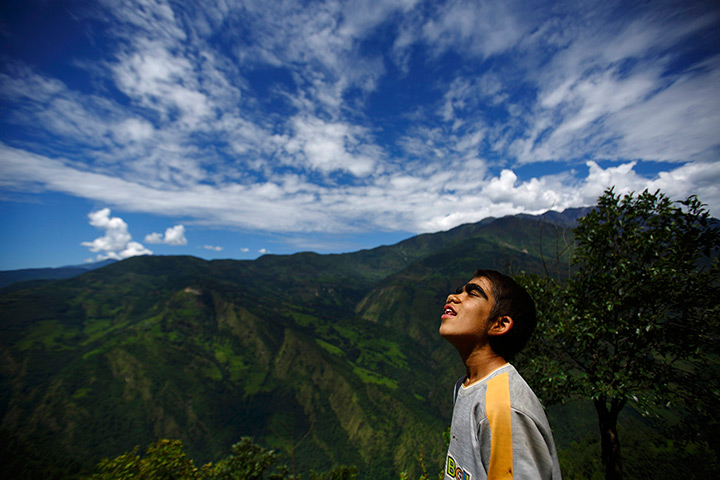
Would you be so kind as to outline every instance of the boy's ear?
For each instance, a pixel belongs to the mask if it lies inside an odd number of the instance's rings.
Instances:
[[[497,336],[505,334],[511,330],[513,326],[513,321],[511,317],[507,316],[503,316],[496,318],[492,323],[488,332],[489,335],[497,335]]]

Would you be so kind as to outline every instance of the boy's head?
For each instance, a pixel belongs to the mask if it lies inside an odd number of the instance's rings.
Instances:
[[[471,281],[459,289],[454,295],[450,295],[442,318],[440,334],[453,344],[462,352],[472,348],[480,342],[487,342],[495,353],[509,361],[523,348],[529,339],[536,325],[535,305],[528,293],[511,278],[493,270],[478,270]]]
[[[492,321],[500,317],[506,316],[512,318],[512,327],[506,333],[488,337],[493,351],[507,360],[511,360],[528,342],[536,326],[537,321],[534,301],[524,288],[508,276],[496,271],[479,269],[475,272],[474,277],[482,277],[487,278],[492,286],[492,293],[494,304],[487,320]]]

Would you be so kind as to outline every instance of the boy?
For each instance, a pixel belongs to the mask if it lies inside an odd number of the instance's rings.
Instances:
[[[493,270],[478,270],[471,281],[449,296],[443,312],[439,333],[457,349],[466,367],[466,375],[457,382],[449,445],[445,468],[445,478],[461,480],[534,479],[560,479],[561,475],[551,431],[542,407],[532,390],[508,361],[525,346],[536,325],[534,302],[527,292],[509,277]]]

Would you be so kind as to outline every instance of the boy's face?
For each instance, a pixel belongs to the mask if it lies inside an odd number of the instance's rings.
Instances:
[[[462,287],[454,294],[448,296],[441,319],[442,323],[439,330],[439,334],[454,344],[453,339],[466,339],[474,343],[487,336],[488,324],[488,317],[494,305],[494,299],[492,295],[492,285],[489,279],[482,277],[476,277]]]

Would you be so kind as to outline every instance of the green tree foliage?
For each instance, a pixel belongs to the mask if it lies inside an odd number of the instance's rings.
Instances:
[[[138,455],[138,447],[113,459],[104,459],[98,465],[99,472],[87,477],[91,480],[114,480],[131,479],[164,480],[200,478],[198,470],[190,459],[188,459],[181,441],[163,439],[155,442],[148,447],[143,458]]]
[[[623,475],[617,424],[618,414],[628,402],[645,415],[656,414],[663,408],[686,408],[694,417],[712,419],[720,403],[720,385],[717,374],[719,344],[718,303],[720,296],[720,268],[717,255],[720,244],[720,232],[701,202],[694,196],[682,202],[673,202],[660,192],[619,196],[611,188],[600,197],[596,208],[580,220],[574,231],[576,246],[571,277],[564,282],[538,277],[525,277],[524,281],[537,301],[540,322],[537,336],[526,356],[536,387],[547,404],[580,398],[591,399],[598,416],[601,438],[601,457],[608,479],[620,479]]]
[[[358,470],[355,466],[350,467],[346,466],[338,466],[329,471],[321,473],[311,472],[309,480],[354,480],[357,478]]]
[[[266,479],[279,480],[289,478],[287,466],[277,466],[278,460],[278,454],[272,450],[268,450],[256,444],[248,437],[243,437],[240,441],[232,446],[230,455],[216,464],[204,467],[205,473],[203,477],[209,480],[262,480]]]
[[[429,480],[424,460],[424,454],[421,450],[418,455],[417,460],[420,466],[421,473],[417,480]],[[400,476],[400,480],[409,480],[409,474],[406,472],[401,472]],[[444,472],[441,472],[439,478],[442,478]]]
[[[113,459],[103,459],[96,467],[97,472],[86,478],[90,480],[116,480],[129,479],[154,480],[302,480],[302,475],[293,478],[286,465],[279,464],[279,456],[275,451],[266,449],[255,443],[250,437],[244,437],[232,446],[230,455],[215,464],[209,463],[197,469],[192,460],[188,459],[182,441],[164,439],[156,441],[148,447],[143,458],[138,453],[139,447],[135,447],[131,451],[124,453]],[[308,480],[353,480],[357,479],[358,469],[354,466],[349,467],[340,465],[324,473],[311,472]]]
[[[676,433],[667,431],[661,427],[649,428],[647,419],[627,418],[618,424],[619,434],[623,444],[623,473],[627,478],[646,479],[708,479],[717,477],[717,464],[712,462],[713,455],[706,443],[695,439],[680,439]],[[601,480],[605,477],[601,463],[599,438],[588,435],[580,441],[572,442],[569,447],[559,451],[559,457],[562,468],[563,480]]]
[[[18,480],[33,480],[38,477],[47,480],[57,480],[71,478],[75,478],[82,469],[82,465],[78,462],[58,455],[50,449],[41,449],[11,434],[7,430],[0,428],[0,466],[0,477]]]

